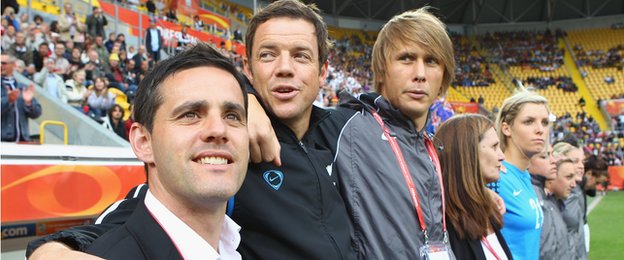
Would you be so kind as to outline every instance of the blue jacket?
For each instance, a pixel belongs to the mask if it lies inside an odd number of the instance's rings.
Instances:
[[[10,82],[8,81],[15,80],[14,78],[10,79],[2,76],[1,85],[1,116],[1,137],[2,141],[8,141],[12,142],[16,141],[18,132],[16,131],[19,126],[19,141],[30,141],[30,136],[29,132],[28,119],[30,118],[34,119],[39,117],[42,111],[39,103],[34,96],[30,106],[27,106],[24,101],[21,92],[14,104],[9,104],[8,93],[7,88],[11,90]],[[14,86],[20,89],[25,87],[15,81]],[[16,126],[17,117],[19,118]]]

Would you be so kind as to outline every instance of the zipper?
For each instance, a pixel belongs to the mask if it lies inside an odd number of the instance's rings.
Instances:
[[[303,150],[307,155],[308,153],[308,151],[304,143],[300,140],[298,140],[298,143],[299,145]]]

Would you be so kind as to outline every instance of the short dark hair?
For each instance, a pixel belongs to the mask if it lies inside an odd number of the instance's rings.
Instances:
[[[151,134],[153,127],[153,122],[156,112],[163,101],[163,94],[159,90],[165,80],[176,73],[193,68],[204,67],[213,67],[222,69],[232,74],[239,84],[243,94],[245,109],[247,109],[247,99],[244,76],[238,71],[232,62],[219,51],[204,43],[197,43],[196,45],[168,59],[159,62],[145,77],[139,84],[134,101],[135,105],[134,114],[135,121],[145,126]]]
[[[262,24],[273,18],[279,18],[283,17],[297,19],[302,19],[313,24],[315,28],[315,32],[319,51],[319,62],[321,67],[327,61],[329,50],[332,45],[328,38],[328,33],[326,25],[320,15],[320,11],[315,4],[311,4],[307,5],[297,0],[278,0],[261,9],[251,20],[248,27],[245,39],[246,45],[246,54],[248,59],[251,59],[251,54],[253,47],[253,42],[257,28]]]

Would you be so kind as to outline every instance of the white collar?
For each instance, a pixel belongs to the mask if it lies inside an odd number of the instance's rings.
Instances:
[[[201,236],[175,215],[168,209],[148,190],[144,202],[147,209],[168,235],[184,259],[241,259],[241,255],[236,250],[241,240],[239,232],[241,228],[231,219],[226,214],[220,236],[219,245],[219,253],[205,240]]]

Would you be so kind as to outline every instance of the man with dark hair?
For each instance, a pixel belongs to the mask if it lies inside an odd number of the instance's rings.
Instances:
[[[227,200],[237,192],[244,179],[248,162],[247,106],[244,76],[218,51],[204,44],[200,44],[159,64],[140,84],[135,101],[135,120],[130,130],[129,138],[131,146],[138,158],[146,164],[148,169],[149,189],[128,218],[125,224],[114,229],[97,239],[85,249],[87,253],[108,259],[153,259],[165,257],[179,259],[241,259],[240,254],[236,250],[240,241],[239,231],[240,227],[225,214]]]
[[[329,112],[312,106],[327,72],[327,54],[329,50],[326,27],[315,7],[306,5],[296,0],[283,0],[272,3],[257,14],[251,21],[247,36],[248,60],[245,66],[245,72],[253,84],[255,90],[267,108],[273,128],[280,138],[282,166],[277,158],[276,165],[269,163],[275,157],[252,157],[254,164],[250,164],[244,184],[233,200],[232,216],[242,227],[240,253],[246,259],[354,259],[355,253],[351,245],[352,229],[346,209],[336,186],[338,181],[332,170],[333,151],[324,135],[328,132],[339,132],[339,126]],[[94,225],[79,232],[75,228],[32,243],[27,252],[46,241],[62,241],[74,249],[84,250],[93,239],[106,231],[106,225]],[[101,216],[98,222],[111,224],[123,222],[122,212]],[[67,253],[67,247],[58,243],[46,244],[46,256],[56,249]],[[249,148],[264,151],[263,145],[272,146],[271,140]],[[43,255],[44,247],[35,252]],[[135,111],[142,110],[137,106]]]
[[[93,10],[92,14],[87,16],[86,21],[87,31],[88,35],[89,35],[94,38],[97,36],[101,36],[103,39],[105,36],[105,32],[104,25],[105,27],[108,23],[106,18],[103,14],[102,10],[98,7],[93,7]]]
[[[32,62],[34,65],[37,72],[41,71],[41,69],[45,66],[44,61],[49,55],[49,47],[47,42],[43,42],[39,44],[38,49],[34,50],[33,51],[33,56],[32,54],[33,59]]]
[[[163,39],[161,31],[157,27],[155,18],[150,19],[149,27],[145,33],[145,47],[147,48],[148,52],[154,61],[157,62],[160,60],[160,52],[163,47]]]

